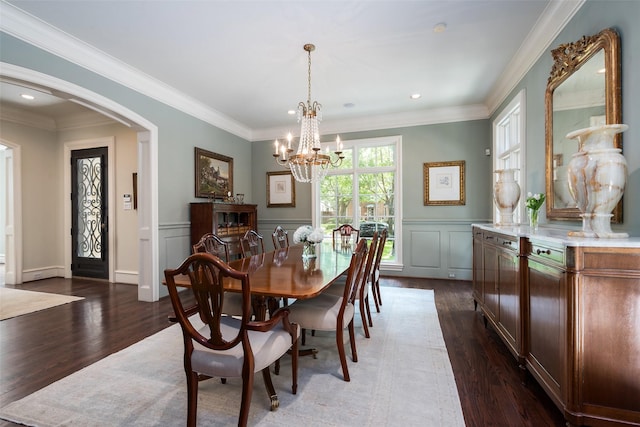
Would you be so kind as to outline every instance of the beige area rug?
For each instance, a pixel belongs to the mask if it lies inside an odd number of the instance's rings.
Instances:
[[[261,375],[256,376],[249,421],[249,425],[268,426],[296,425],[308,427],[317,426],[465,426],[454,377],[440,328],[432,291],[412,289],[384,288],[382,313],[374,313],[374,326],[371,330],[371,339],[364,338],[361,329],[357,330],[358,363],[348,362],[352,382],[343,381],[333,333],[316,333],[315,337],[307,336],[307,344],[319,349],[318,359],[300,357],[298,395],[291,395],[290,358],[283,358],[280,376],[272,375],[281,406],[276,412],[269,412],[269,402]],[[22,399],[0,409],[0,418],[32,426],[184,426],[186,421],[186,385],[182,362],[181,332],[178,325],[174,325]],[[237,425],[241,384],[240,379],[228,379],[227,385],[213,379],[200,383],[198,410],[198,426],[222,426]]]
[[[0,320],[3,320],[34,312],[69,303],[75,301],[85,299],[80,297],[23,290],[3,287],[0,287]]]

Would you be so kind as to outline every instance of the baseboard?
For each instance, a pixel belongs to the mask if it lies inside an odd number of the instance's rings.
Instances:
[[[128,284],[138,285],[138,281],[139,273],[136,271],[115,271],[115,283],[119,283]]]
[[[38,268],[36,269],[24,270],[22,274],[22,283],[27,282],[45,279],[57,277],[64,277],[64,268],[61,266],[52,266],[48,267]]]

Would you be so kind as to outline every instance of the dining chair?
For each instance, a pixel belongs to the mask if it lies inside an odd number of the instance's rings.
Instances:
[[[290,322],[288,309],[281,309],[273,313],[269,320],[261,321],[251,321],[251,289],[249,273],[233,269],[219,258],[208,253],[191,254],[177,269],[166,269],[164,273],[172,305],[183,333],[184,349],[184,367],[187,383],[187,427],[196,426],[198,394],[198,381],[200,376],[231,378],[239,376],[242,380],[242,390],[238,426],[247,426],[255,373],[261,371],[266,388],[271,400],[271,410],[276,410],[280,404],[272,382],[269,367],[287,352],[291,352],[292,376],[292,393],[297,394],[298,343],[300,332],[299,326]],[[242,317],[226,316],[222,311],[223,281],[232,279],[241,282],[243,308]],[[180,298],[174,277],[188,275],[196,302],[194,306],[185,308]]]
[[[364,334],[366,338],[370,338],[369,327],[373,327],[371,312],[369,304],[369,282],[370,274],[377,252],[379,241],[378,236],[378,232],[375,232],[371,240],[367,254],[365,267],[361,279],[361,283],[358,284],[357,300],[359,301],[359,308]],[[322,293],[337,296],[341,296],[344,291],[344,287],[346,283],[341,276],[338,280]]]
[[[302,329],[302,338],[306,330],[329,331],[335,331],[337,347],[342,368],[344,381],[351,381],[346,360],[343,335],[344,329],[348,329],[353,362],[357,362],[357,355],[355,339],[354,318],[355,308],[354,304],[364,272],[365,261],[367,253],[367,240],[361,240],[352,254],[343,295],[337,296],[322,293],[314,298],[297,300],[289,305],[289,320],[299,325]]]
[[[240,245],[241,253],[243,258],[259,254],[265,252],[264,247],[263,237],[254,230],[248,230],[240,240]]]
[[[218,257],[226,263],[230,261],[229,247],[228,243],[224,241],[214,233],[205,233],[197,243],[192,246],[193,253],[209,253]],[[240,294],[231,292],[225,292],[224,302],[223,304],[225,313],[231,315],[236,315],[238,316],[242,314],[242,297]]]
[[[227,263],[229,262],[229,251],[228,244],[225,242],[214,233],[205,233],[200,239],[197,243],[192,246],[193,253],[206,252],[217,256]]]
[[[357,244],[359,240],[359,230],[355,228],[349,224],[344,224],[333,230],[332,236],[333,242],[333,246],[334,250],[351,248],[353,244]]]
[[[371,289],[373,297],[377,312],[380,312],[380,307],[382,304],[379,281],[380,277],[380,266],[386,242],[388,235],[388,230],[384,229],[380,234],[380,236],[376,253],[376,257],[371,271],[371,275],[370,279],[371,283]]]
[[[288,232],[281,227],[282,226],[277,226],[272,234],[273,246],[274,244],[274,249],[280,249],[289,247],[289,243]]]

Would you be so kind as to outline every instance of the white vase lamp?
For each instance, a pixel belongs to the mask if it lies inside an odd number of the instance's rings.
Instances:
[[[627,163],[619,148],[614,148],[613,141],[615,135],[628,129],[628,125],[620,124],[605,125],[581,129],[567,134],[568,139],[577,139],[579,144],[579,151],[572,156],[568,166],[569,190],[578,208],[581,212],[582,222],[582,230],[569,232],[569,236],[577,237],[602,238],[626,238],[629,234],[612,232],[610,224],[613,210],[623,196],[627,178]]]

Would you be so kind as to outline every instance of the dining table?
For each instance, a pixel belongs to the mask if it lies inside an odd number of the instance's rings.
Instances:
[[[330,242],[317,243],[315,258],[303,257],[303,244],[292,245],[288,247],[235,260],[229,262],[229,266],[239,271],[248,272],[255,316],[258,320],[266,318],[269,301],[312,298],[320,294],[348,270],[352,255],[352,248],[336,247]],[[241,292],[241,282],[230,278],[225,278],[224,288],[232,292]],[[175,277],[176,286],[190,287],[190,281],[187,275]]]

